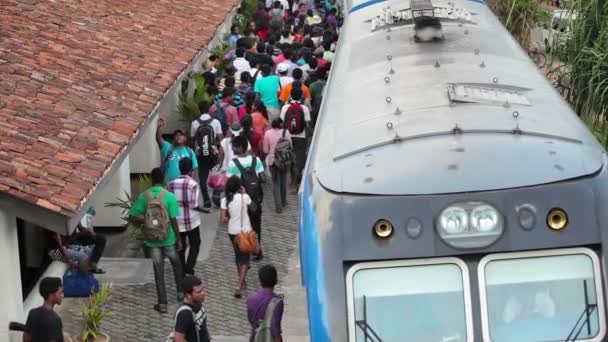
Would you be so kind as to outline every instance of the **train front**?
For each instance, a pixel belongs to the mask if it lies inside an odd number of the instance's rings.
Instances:
[[[476,1],[456,0],[445,6],[471,13],[474,23],[442,22],[442,38],[419,43],[414,25],[395,21],[389,29],[370,29],[378,13],[402,13],[409,3],[394,0],[390,9],[377,0],[353,7],[342,30],[336,56],[313,141],[301,194],[300,248],[303,280],[306,288],[312,341],[359,342],[481,342],[603,341],[606,334],[605,259],[608,236],[608,176],[605,152],[585,126],[554,90],[486,6]],[[443,1],[435,0],[433,7],[444,6]]]

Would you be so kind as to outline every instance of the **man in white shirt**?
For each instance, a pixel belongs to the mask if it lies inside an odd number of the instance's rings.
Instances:
[[[295,156],[295,161],[292,166],[292,171],[291,184],[292,192],[297,191],[302,176],[302,172],[305,166],[307,155],[307,134],[310,130],[311,122],[311,117],[309,108],[303,104],[303,93],[301,87],[293,87],[291,94],[291,101],[283,106],[279,117],[284,121],[285,126],[290,132],[292,139],[293,152]],[[298,118],[296,113],[302,115]]]
[[[245,58],[245,49],[241,47],[240,47],[236,49],[236,59],[232,62],[233,66],[236,70],[235,77],[239,79],[240,79],[241,73],[244,72],[250,72],[251,68],[250,63]]]
[[[202,115],[196,120],[192,122],[190,136],[195,143],[195,150],[197,155],[199,180],[205,208],[211,208],[211,199],[208,192],[207,181],[210,171],[218,163],[218,146],[222,139],[222,128],[219,120],[212,118],[208,113],[210,106],[209,102],[204,101],[199,104],[199,110]],[[199,133],[199,129],[202,125],[208,128],[210,125],[214,134],[213,138],[205,136],[209,130],[203,128]],[[200,146],[201,144],[206,146]]]
[[[293,77],[287,75],[289,70],[289,64],[285,63],[280,63],[277,67],[277,73],[279,77],[281,88],[282,88],[290,84],[294,81]]]

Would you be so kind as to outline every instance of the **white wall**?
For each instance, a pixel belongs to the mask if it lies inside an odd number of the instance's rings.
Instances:
[[[126,201],[127,195],[131,193],[130,168],[130,158],[128,157],[123,160],[122,165],[116,171],[104,187],[99,189],[94,195],[92,203],[95,209],[96,213],[94,221],[94,225],[100,227],[121,227],[125,225],[125,223],[122,219],[122,210],[119,208],[108,208],[104,205],[109,202],[114,202],[118,197]],[[142,139],[140,143],[144,140]]]
[[[5,341],[9,340],[8,325],[10,321],[24,322],[23,301],[21,286],[20,261],[19,256],[17,230],[16,217],[0,209],[0,269],[2,273],[2,279],[0,283],[0,341]]]
[[[152,121],[137,143],[133,147],[129,154],[130,170],[131,173],[149,173],[154,168],[160,166],[160,152],[157,145],[155,137],[158,118],[157,115]]]

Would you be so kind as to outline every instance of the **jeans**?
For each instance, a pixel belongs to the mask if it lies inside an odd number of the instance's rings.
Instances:
[[[273,196],[276,209],[280,209],[287,204],[287,175],[288,169],[282,170],[278,168],[273,165],[270,169],[272,177]]]
[[[178,252],[181,262],[184,268],[184,273],[193,275],[195,266],[199,252],[201,243],[200,232],[199,226],[187,232],[180,232],[180,236],[183,242],[183,249]],[[186,246],[189,246],[189,250],[187,260],[186,257]],[[184,242],[187,240],[187,243]]]
[[[72,239],[69,242],[70,245],[74,244],[86,246],[94,246],[90,254],[90,260],[93,265],[96,265],[100,259],[105,248],[106,242],[105,236],[97,234],[92,235],[87,233],[79,233]]]
[[[207,184],[210,171],[212,168],[212,166],[206,165],[199,161],[199,165],[198,170],[201,193],[203,198],[204,206],[210,207],[211,200],[209,194],[208,186]]]
[[[176,250],[176,246],[169,246],[165,247],[149,247],[153,264],[154,273],[157,292],[158,303],[166,305],[167,303],[167,296],[164,275],[164,258],[167,257],[172,265],[178,296],[182,293],[181,284],[183,277],[181,264]]]
[[[90,255],[92,251],[91,247],[87,246],[79,245],[69,245],[67,249],[66,247],[65,253],[68,258],[81,262],[89,258]]]

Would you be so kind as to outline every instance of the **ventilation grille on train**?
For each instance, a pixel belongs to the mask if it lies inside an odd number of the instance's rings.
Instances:
[[[435,17],[433,5],[430,0],[411,0],[411,11],[414,23],[415,35],[416,42],[427,42],[441,40],[443,39],[442,26],[439,18]]]
[[[468,103],[474,103],[494,105],[520,105],[531,106],[530,100],[526,97],[526,93],[532,89],[513,86],[494,84],[472,83],[450,83],[448,86],[448,94],[451,102]]]

